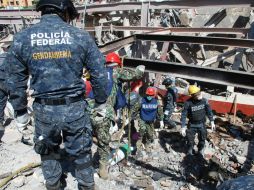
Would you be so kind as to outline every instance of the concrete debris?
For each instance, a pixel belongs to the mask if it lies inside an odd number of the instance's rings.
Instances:
[[[26,180],[25,176],[21,176],[19,177],[14,179],[13,182],[13,183],[16,188],[20,188],[21,187],[25,184],[25,180]]]
[[[127,159],[126,152],[122,152],[109,169],[110,179],[106,180],[100,179],[97,173],[98,167],[96,151],[98,146],[94,144],[92,148],[95,171],[94,178],[99,190],[107,189],[112,190],[142,189],[151,190],[169,189],[174,190],[212,190],[218,186],[217,190],[229,190],[233,189],[242,190],[251,190],[254,186],[254,141],[253,137],[254,131],[254,116],[247,116],[237,111],[236,116],[225,114],[217,114],[215,122],[217,131],[212,132],[211,128],[207,126],[208,137],[202,154],[198,153],[196,145],[192,156],[187,155],[187,146],[186,139],[180,135],[180,115],[182,107],[179,103],[172,117],[177,124],[176,128],[170,129],[166,128],[162,129],[157,128],[153,143],[146,147],[140,142],[138,133],[135,134],[136,145],[132,145],[134,149]],[[219,67],[229,69],[233,68],[236,51],[231,48],[224,47],[202,46],[184,43],[170,43],[165,52],[163,43],[155,41],[150,42],[144,41],[139,41],[118,50],[119,55],[156,60],[161,60],[163,55],[165,61],[176,62],[186,64]],[[217,27],[226,28],[232,27],[239,28],[249,28],[254,19],[254,12],[251,8],[242,9],[238,8],[234,9],[214,8],[186,9],[174,9],[152,10],[148,11],[149,18],[144,25],[148,26],[173,28],[174,27]],[[23,131],[18,131],[14,122],[14,109],[6,109],[8,118],[5,123],[6,127],[0,142],[0,180],[4,179],[14,171],[30,163],[40,163],[40,156],[35,153],[31,142],[33,138],[34,121]],[[117,30],[112,26],[141,26],[141,18],[139,9],[130,11],[118,11],[93,14],[89,12],[86,19],[86,27],[95,27],[94,33],[97,45],[103,45],[130,35],[142,32],[129,30],[123,31]],[[43,174],[40,168],[35,168],[17,176],[4,187],[7,190],[27,190],[34,189],[45,190]],[[242,64],[236,69],[253,72],[254,68],[254,49],[247,49],[243,53]],[[110,148],[116,150],[123,144],[128,144],[127,131],[112,131]],[[226,101],[233,95],[234,90],[216,89],[204,87],[204,92],[210,97],[216,96]],[[187,94],[187,88],[194,81],[188,81],[169,74],[175,81],[175,85],[182,89],[181,94]],[[76,182],[72,175],[68,172],[66,190],[76,189]],[[156,80],[160,80],[156,73],[149,73],[146,79],[150,84],[154,84]],[[181,33],[181,35],[202,35],[195,33]],[[29,99],[29,114],[32,114],[31,101]],[[13,26],[9,26],[10,33],[14,33]],[[173,34],[168,30],[161,33],[168,34]],[[100,2],[87,1],[92,5]],[[247,91],[248,95],[253,95],[253,91]],[[232,37],[232,34],[224,34],[228,37]],[[111,28],[105,31],[104,27]],[[217,34],[208,34],[216,37]],[[238,89],[242,94],[244,90]],[[107,3],[105,0],[99,3]],[[81,23],[77,23],[78,28]],[[134,52],[135,47],[138,51]]]

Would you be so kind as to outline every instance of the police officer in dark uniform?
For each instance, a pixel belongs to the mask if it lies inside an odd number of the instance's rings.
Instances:
[[[194,85],[190,85],[188,90],[191,97],[189,100],[184,103],[184,108],[182,112],[181,118],[181,122],[182,130],[181,132],[183,136],[185,136],[187,127],[186,126],[186,118],[188,117],[189,120],[187,133],[188,145],[188,154],[191,155],[193,154],[193,151],[195,135],[197,132],[199,141],[198,146],[198,150],[200,154],[203,154],[203,150],[205,145],[205,141],[207,137],[207,131],[205,126],[206,118],[207,115],[209,119],[213,131],[214,129],[215,131],[215,126],[214,121],[213,114],[207,99],[203,98],[199,88],[198,87]]]
[[[87,32],[74,27],[67,23],[77,17],[77,12],[71,0],[39,0],[36,6],[36,11],[41,11],[42,17],[40,22],[25,30],[16,35],[7,57],[7,67],[9,76],[8,85],[10,89],[10,100],[13,106],[17,119],[27,114],[27,97],[26,92],[28,76],[31,75],[31,80],[30,85],[33,92],[32,96],[35,98],[33,106],[35,121],[35,151],[41,155],[43,175],[46,181],[46,188],[49,190],[57,190],[61,188],[60,180],[62,173],[62,169],[59,160],[61,156],[59,152],[59,146],[63,141],[69,162],[75,167],[75,176],[78,182],[78,190],[87,190],[94,189],[94,170],[92,164],[91,145],[92,147],[92,130],[88,113],[85,111],[87,105],[83,98],[84,97],[85,85],[82,79],[83,67],[87,69],[91,75],[91,82],[94,94],[96,107],[98,111],[105,109],[105,103],[107,98],[105,89],[107,79],[104,65],[105,61],[103,56],[99,51],[94,41]]]
[[[169,126],[172,127],[176,127],[176,126],[175,122],[171,119],[172,114],[174,111],[174,110],[176,103],[177,96],[173,87],[172,86],[173,80],[169,78],[165,78],[163,82],[162,83],[163,86],[164,84],[167,90],[167,91],[166,95],[163,100],[164,104],[164,109],[163,107],[164,115],[164,124]]]

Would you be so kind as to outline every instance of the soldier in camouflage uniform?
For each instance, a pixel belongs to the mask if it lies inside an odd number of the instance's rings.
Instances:
[[[122,83],[125,82],[140,79],[143,75],[145,70],[144,66],[138,66],[135,71],[136,72],[126,69],[122,69],[122,63],[118,54],[114,53],[109,53],[106,57],[106,66],[108,77],[107,95],[108,95],[107,103],[107,108],[105,113],[95,113],[98,115],[93,115],[92,118],[93,123],[96,127],[96,132],[98,140],[98,152],[100,156],[100,162],[99,175],[104,179],[108,178],[108,169],[107,163],[109,159],[110,149],[109,145],[111,138],[109,132],[109,130],[112,124],[115,124],[116,114],[116,110],[123,108],[126,104],[126,100],[124,95],[122,92]]]
[[[158,101],[155,97],[156,93],[156,91],[154,87],[148,87],[146,91],[146,97],[142,98],[141,102],[138,104],[136,104],[134,109],[133,110],[135,113],[138,109],[140,114],[139,125],[139,132],[141,136],[141,139],[138,144],[143,143],[144,143],[148,151],[150,145],[153,141],[154,129],[154,124],[156,120],[157,115],[160,121],[160,127],[164,128],[163,117],[163,111],[161,107],[158,103]]]
[[[27,96],[26,92],[28,76],[32,75],[30,86],[33,90],[32,96],[35,98],[33,106],[35,121],[35,134],[34,139],[35,145],[34,149],[41,156],[42,164],[42,170],[46,183],[47,190],[61,190],[61,184],[62,168],[59,159],[61,158],[59,145],[63,142],[65,146],[66,157],[62,158],[68,158],[75,169],[75,176],[77,180],[79,190],[90,190],[94,189],[94,171],[92,163],[91,147],[92,145],[92,129],[89,116],[85,110],[87,105],[84,99],[85,87],[82,78],[83,66],[90,72],[95,100],[96,108],[98,112],[105,109],[105,104],[107,97],[105,88],[107,79],[104,65],[105,61],[103,56],[99,51],[94,41],[87,32],[74,27],[68,24],[71,20],[75,19],[78,14],[71,0],[40,0],[36,6],[36,10],[42,12],[42,17],[40,22],[25,30],[16,35],[6,58],[7,62],[7,69],[9,76],[7,83],[10,91],[10,99],[14,109],[17,118],[25,118],[27,114]]]

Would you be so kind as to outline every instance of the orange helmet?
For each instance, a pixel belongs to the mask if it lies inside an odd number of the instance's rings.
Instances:
[[[109,66],[122,66],[122,63],[120,58],[119,55],[113,52],[106,55],[106,65]]]
[[[156,94],[155,88],[151,87],[148,87],[146,90],[146,95],[153,96],[157,95]]]

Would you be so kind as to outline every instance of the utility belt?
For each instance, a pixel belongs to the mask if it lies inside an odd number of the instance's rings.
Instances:
[[[196,121],[194,122],[189,122],[188,126],[190,127],[188,128],[201,128],[205,126],[204,124],[206,123],[203,121]]]
[[[84,99],[84,96],[82,95],[80,95],[76,97],[56,98],[58,99],[44,98],[35,98],[34,102],[35,101],[37,103],[45,105],[68,105],[68,104],[80,101]]]
[[[202,124],[206,122],[203,121],[191,121],[190,124]]]

